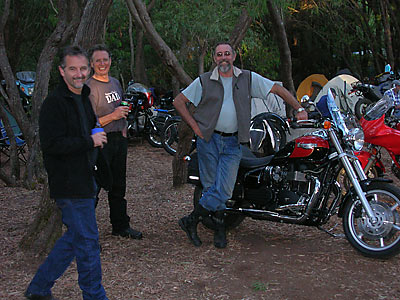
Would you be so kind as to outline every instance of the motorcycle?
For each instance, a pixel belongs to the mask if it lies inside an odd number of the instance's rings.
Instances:
[[[360,160],[364,168],[364,172],[370,172],[377,173],[377,176],[382,176],[386,171],[381,159],[381,152],[382,148],[386,149],[392,160],[391,169],[395,176],[400,179],[400,146],[399,142],[400,138],[400,122],[394,115],[394,110],[393,103],[388,96],[384,96],[384,97],[368,109],[365,115],[360,120],[360,124],[363,129],[365,137],[365,142],[368,143],[367,149],[368,155],[364,155]]]
[[[354,109],[356,117],[359,119],[365,114],[367,107],[381,99],[386,91],[392,88],[392,83],[397,77],[392,73],[390,67],[385,70],[385,72],[376,76],[373,84],[361,82],[356,82],[352,87],[351,93],[355,93],[355,95],[360,97],[356,104]]]
[[[32,95],[33,95],[36,76],[36,73],[33,71],[22,71],[16,73],[16,85],[18,88],[22,104],[24,111],[28,114],[30,113],[32,104],[31,101]],[[4,79],[3,81],[2,79],[2,84],[4,88],[6,84]]]
[[[127,89],[124,97],[129,107],[129,111],[127,119],[128,123],[128,138],[145,136],[148,142],[154,147],[160,148],[162,147],[161,138],[161,131],[167,119],[171,117],[167,110],[155,108],[154,105],[154,98],[150,90],[145,86],[143,84],[130,82]]]
[[[360,163],[354,152],[363,149],[363,132],[354,118],[348,118],[340,112],[336,105],[331,92],[328,91],[328,106],[333,119],[304,120],[290,123],[293,128],[313,128],[317,130],[304,135],[291,141],[275,154],[263,157],[256,157],[248,147],[242,147],[243,157],[241,161],[232,197],[226,202],[225,219],[227,229],[236,228],[247,216],[254,219],[303,225],[314,226],[329,233],[323,226],[335,215],[342,219],[344,234],[351,245],[363,255],[376,258],[386,258],[396,255],[400,250],[400,189],[390,184],[391,180],[380,178],[368,178],[364,173]],[[198,171],[197,156],[195,152],[185,158],[188,162],[188,182],[195,185],[193,203],[197,206],[202,193],[202,188]],[[343,168],[351,185],[346,191],[337,179]],[[202,223],[212,229],[216,226],[210,218],[203,218]]]

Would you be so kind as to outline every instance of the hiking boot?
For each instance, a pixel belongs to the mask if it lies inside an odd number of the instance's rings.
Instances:
[[[214,246],[217,248],[226,248],[227,244],[226,236],[225,217],[225,215],[223,211],[216,211],[212,217],[212,219],[215,225],[214,238]]]
[[[52,297],[51,293],[50,295],[48,295],[44,296],[35,294],[32,294],[26,291],[24,294],[25,298],[31,300],[57,300],[56,298]]]
[[[189,215],[182,218],[178,221],[178,223],[181,228],[181,229],[185,231],[189,239],[193,244],[193,245],[197,247],[201,246],[202,243],[197,233],[197,226],[199,222],[199,218],[193,215],[193,213]]]
[[[125,238],[138,239],[142,239],[143,236],[141,232],[134,229],[130,227],[127,228],[119,231],[115,230],[112,230],[112,235],[115,236],[120,236]]]
[[[209,215],[209,211],[207,210],[199,204],[198,204],[190,215],[184,217],[179,220],[178,223],[181,228],[181,229],[185,231],[190,241],[197,247],[201,246],[202,243],[197,233],[197,226],[200,221],[200,218]]]

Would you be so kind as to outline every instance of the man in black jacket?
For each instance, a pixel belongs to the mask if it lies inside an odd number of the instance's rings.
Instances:
[[[42,106],[39,119],[39,132],[45,167],[48,174],[50,197],[55,199],[57,206],[62,210],[62,220],[68,229],[57,242],[45,261],[40,267],[30,284],[25,294],[26,299],[54,299],[51,294],[51,289],[55,282],[69,266],[73,259],[76,259],[79,285],[82,290],[83,299],[87,300],[91,299],[102,300],[107,299],[104,289],[101,283],[101,269],[98,231],[95,213],[95,201],[97,189],[94,178],[94,168],[97,157],[97,147],[102,147],[107,141],[105,133],[101,132],[91,134],[91,129],[96,126],[96,118],[88,97],[90,89],[84,84],[90,71],[88,56],[79,46],[66,47],[62,53],[59,71],[63,79],[57,89],[46,98]]]

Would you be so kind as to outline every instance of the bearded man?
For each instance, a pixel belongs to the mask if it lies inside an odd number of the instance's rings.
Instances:
[[[213,57],[217,66],[213,71],[203,74],[196,79],[174,99],[174,106],[183,119],[193,130],[197,137],[197,147],[200,178],[203,188],[202,198],[191,214],[180,219],[178,224],[186,233],[190,241],[197,247],[202,243],[197,234],[197,226],[201,217],[211,216],[215,223],[214,244],[216,248],[225,248],[227,244],[224,217],[226,202],[232,195],[233,190],[242,154],[241,149],[241,144],[247,144],[250,138],[251,98],[259,98],[267,100],[267,94],[272,93],[276,94],[295,109],[299,120],[307,119],[307,114],[296,99],[287,89],[256,73],[232,66],[237,54],[229,43],[224,42],[216,45]],[[189,102],[193,103],[196,109],[193,115],[188,111],[186,104]]]

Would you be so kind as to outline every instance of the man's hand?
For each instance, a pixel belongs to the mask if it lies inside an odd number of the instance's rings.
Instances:
[[[99,147],[103,148],[104,144],[108,143],[107,142],[107,137],[105,132],[99,132],[92,135],[91,136],[92,139],[94,143],[94,147]]]
[[[306,120],[308,119],[308,115],[306,111],[302,111],[296,114],[296,119],[299,120]]]
[[[112,114],[113,114],[113,116],[114,120],[118,120],[124,118],[126,119],[128,115],[129,111],[129,108],[126,106],[118,106],[114,111]]]

